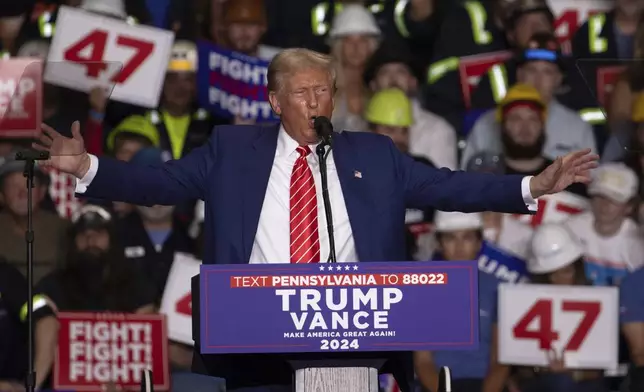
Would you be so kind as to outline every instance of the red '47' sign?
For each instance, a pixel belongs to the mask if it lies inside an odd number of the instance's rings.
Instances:
[[[543,223],[558,223],[565,220],[571,216],[585,211],[589,208],[589,204],[588,200],[578,195],[565,191],[552,195],[547,195],[539,198],[537,201],[538,208],[536,214],[532,215],[515,215],[515,218],[522,222],[531,226],[536,227]]]
[[[553,301],[549,299],[538,299],[513,328],[513,336],[517,339],[531,339],[539,342],[539,347],[543,350],[549,350],[553,347],[553,343],[560,339],[559,333],[553,329]],[[597,319],[601,310],[601,303],[594,301],[575,301],[569,300],[561,302],[561,311],[568,312],[581,312],[583,316],[564,348],[565,351],[578,351]],[[529,326],[536,324],[536,327]]]
[[[127,390],[139,390],[143,371],[152,369],[154,390],[167,390],[169,386],[169,375],[165,319],[163,315],[148,315],[93,313],[58,313],[58,319],[60,323],[59,340],[56,354],[54,376],[54,386],[56,390],[99,391],[107,384],[113,383]]]
[[[58,10],[56,33],[51,45],[45,75],[45,82],[87,92],[98,86],[110,92],[110,99],[147,107],[156,107],[166,71],[174,36],[172,32],[145,26],[133,26],[118,20],[63,6]]]
[[[64,52],[64,59],[73,62],[84,65],[87,69],[87,77],[99,78],[102,72],[109,70],[104,58],[105,51],[109,35],[107,31],[98,29],[92,31],[86,36],[68,48]],[[154,48],[155,43],[135,38],[121,35],[116,37],[116,44],[120,46],[133,49],[134,54],[124,65],[120,71],[114,72],[110,79],[111,82],[121,84],[126,82],[132,75],[150,56]],[[90,53],[85,56],[82,53],[87,51]]]
[[[499,315],[498,319],[499,337],[499,359],[501,363],[516,365],[541,366],[548,366],[548,353],[552,350],[559,354],[563,353],[565,365],[570,368],[612,368],[617,365],[618,309],[618,298],[617,289],[613,287],[587,287],[522,284],[524,285],[502,284],[499,289]]]
[[[192,307],[191,284],[191,278],[199,273],[201,262],[191,255],[182,253],[176,253],[173,262],[166,284],[161,304],[160,312],[167,316],[168,324],[168,339],[188,345],[193,345],[192,334]]]
[[[42,62],[32,59],[18,58],[0,61],[0,137],[13,137],[30,138],[35,136],[40,128],[42,112]]]
[[[562,43],[571,40],[574,35],[580,26],[586,21],[588,17],[599,12],[608,12],[614,5],[612,0],[549,0],[549,4],[555,16],[555,28],[556,34]]]

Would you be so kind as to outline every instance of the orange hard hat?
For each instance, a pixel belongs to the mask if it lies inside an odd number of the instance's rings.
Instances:
[[[264,0],[229,0],[225,3],[224,12],[224,21],[226,24],[237,23],[260,24],[265,25],[267,22]]]

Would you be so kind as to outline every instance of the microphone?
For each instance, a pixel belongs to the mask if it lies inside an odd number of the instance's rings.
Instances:
[[[314,119],[314,128],[319,137],[321,138],[324,144],[331,145],[332,141],[333,133],[333,126],[331,122],[328,117],[322,116],[316,116]]]
[[[329,246],[330,250],[328,262],[332,263],[336,263],[336,257],[334,235],[332,214],[329,194],[328,189],[327,168],[326,159],[332,148],[332,143],[333,127],[329,119],[323,116],[319,116],[314,118],[314,129],[322,141],[316,148],[316,153],[319,159],[323,199],[329,239]],[[325,149],[328,144],[330,150]]]

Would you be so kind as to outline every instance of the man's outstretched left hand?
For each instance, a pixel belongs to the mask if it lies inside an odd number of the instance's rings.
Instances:
[[[530,188],[531,194],[535,199],[544,195],[557,193],[562,191],[574,183],[581,183],[588,184],[591,180],[590,172],[593,168],[597,167],[599,156],[595,154],[591,154],[591,149],[585,149],[576,152],[572,152],[562,157],[558,157],[555,161],[539,174],[531,179],[530,184]]]

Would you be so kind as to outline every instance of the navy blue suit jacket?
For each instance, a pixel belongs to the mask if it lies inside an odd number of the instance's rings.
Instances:
[[[276,150],[279,126],[239,126],[225,125],[216,127],[208,143],[179,160],[171,161],[160,167],[137,166],[107,158],[101,158],[96,175],[85,193],[79,196],[127,202],[139,205],[173,205],[191,199],[203,199],[206,205],[204,262],[221,264],[248,263]],[[360,261],[398,261],[406,259],[404,220],[406,207],[421,209],[432,207],[442,211],[529,213],[522,196],[521,187],[522,176],[506,176],[435,169],[416,161],[398,150],[388,137],[363,132],[343,132],[334,134],[333,155],[343,192],[358,255]]]

